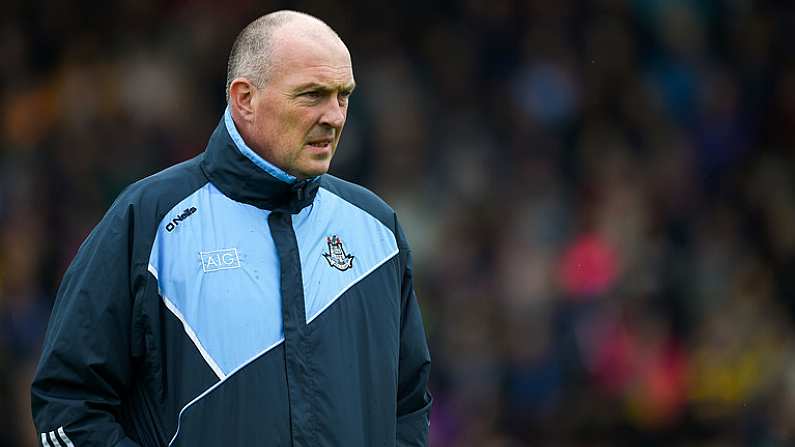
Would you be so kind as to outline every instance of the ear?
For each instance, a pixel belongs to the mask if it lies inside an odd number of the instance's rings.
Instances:
[[[239,117],[246,121],[253,121],[254,117],[254,108],[253,99],[256,88],[247,78],[236,78],[231,82],[229,90],[229,106],[235,111]]]

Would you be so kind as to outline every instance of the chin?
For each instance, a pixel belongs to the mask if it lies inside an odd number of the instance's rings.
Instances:
[[[324,174],[328,172],[330,166],[326,165],[325,167],[316,167],[308,168],[303,170],[299,174],[304,178],[316,177]]]
[[[303,157],[295,162],[293,171],[303,178],[316,177],[324,174],[328,172],[333,154],[333,153],[321,155],[323,156]]]

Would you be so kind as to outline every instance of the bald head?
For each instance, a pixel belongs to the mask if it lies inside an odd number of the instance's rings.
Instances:
[[[245,78],[258,87],[262,87],[267,81],[274,62],[274,50],[282,40],[295,38],[322,41],[331,40],[341,44],[341,40],[334,30],[324,22],[313,16],[295,11],[283,10],[267,14],[253,21],[242,30],[236,39],[231,50],[228,65],[226,85],[226,98],[229,103],[230,84],[237,78]]]

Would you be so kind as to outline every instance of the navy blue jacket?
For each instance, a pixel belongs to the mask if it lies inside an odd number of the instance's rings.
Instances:
[[[299,182],[253,153],[240,138],[227,112],[201,155],[133,184],[121,194],[78,251],[60,286],[32,388],[32,409],[41,444],[48,447],[131,446],[425,446],[432,400],[426,388],[431,361],[413,287],[410,251],[393,210],[369,190],[328,175]]]

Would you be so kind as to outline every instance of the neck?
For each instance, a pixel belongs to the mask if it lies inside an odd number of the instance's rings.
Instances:
[[[300,181],[294,178],[289,182],[279,178],[259,165],[241,150],[230,134],[226,117],[224,117],[211,137],[201,163],[202,169],[210,182],[223,193],[233,200],[263,209],[285,211],[293,214],[312,203],[319,185],[319,178]],[[265,161],[258,156],[255,158],[265,163]],[[270,169],[277,170],[271,165],[267,165]],[[239,133],[236,137],[242,141]]]
[[[274,177],[286,183],[292,184],[301,179],[292,175],[264,158],[247,144],[246,141],[252,141],[248,127],[244,124],[239,126],[238,123],[244,121],[238,117],[236,120],[230,106],[227,107],[224,118],[225,124],[228,132],[238,150],[261,169]],[[248,136],[243,135],[248,132]],[[242,127],[243,131],[239,131]]]

